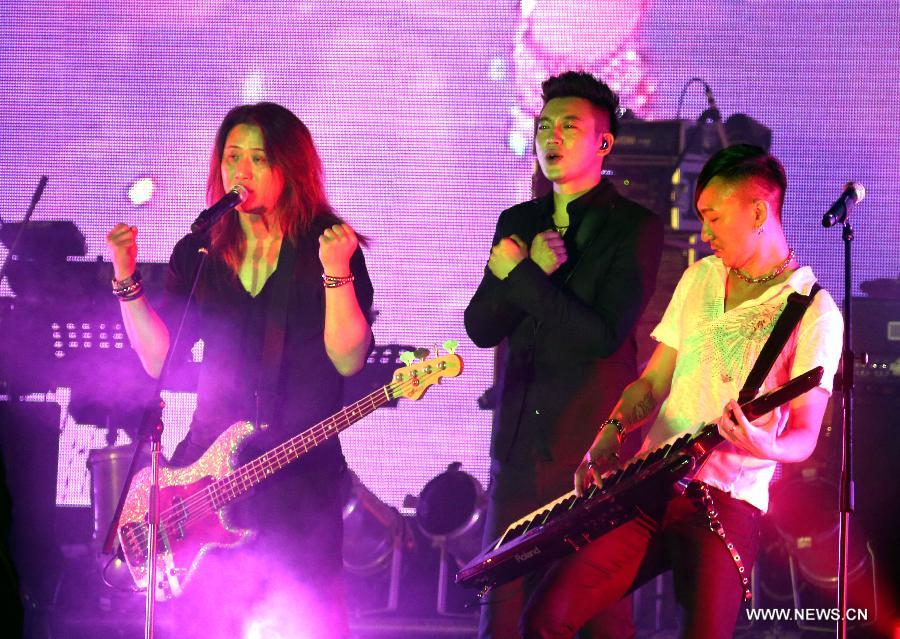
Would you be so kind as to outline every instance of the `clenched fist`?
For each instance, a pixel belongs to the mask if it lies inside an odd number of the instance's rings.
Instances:
[[[358,239],[353,229],[347,224],[336,224],[325,229],[319,239],[319,258],[325,274],[334,277],[348,277],[351,273],[350,260],[358,245]]]
[[[565,247],[564,240],[557,231],[547,230],[536,235],[532,242],[530,254],[532,260],[549,276],[567,261],[567,253]]]
[[[488,262],[488,268],[498,279],[505,280],[510,271],[522,261],[528,257],[528,248],[518,235],[513,235],[502,239],[491,249],[491,255]]]
[[[136,269],[137,255],[137,249],[136,238],[138,231],[137,227],[127,225],[123,223],[119,223],[109,232],[106,239],[111,259],[114,269],[114,276],[116,280],[123,280],[133,275]]]

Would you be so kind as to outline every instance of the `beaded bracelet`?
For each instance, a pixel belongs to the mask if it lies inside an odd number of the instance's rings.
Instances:
[[[336,288],[353,282],[355,278],[353,274],[345,277],[330,276],[323,273],[322,276],[324,288]]]
[[[120,302],[127,302],[135,300],[141,298],[144,294],[143,286],[139,286],[137,289],[127,295],[123,294],[121,295],[117,294]]]
[[[144,293],[143,290],[142,278],[140,272],[136,270],[131,276],[122,280],[112,279],[112,290],[113,294],[119,297],[120,301],[131,301],[142,297]]]
[[[611,418],[604,421],[601,425],[599,430],[602,431],[603,428],[608,425],[613,425],[617,432],[617,438],[620,443],[624,438],[625,434],[625,427],[619,419]]]

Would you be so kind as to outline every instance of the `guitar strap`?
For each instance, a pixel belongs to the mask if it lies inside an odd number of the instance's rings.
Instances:
[[[739,394],[738,403],[743,404],[756,397],[765,379],[775,362],[778,355],[783,349],[791,333],[797,325],[821,287],[816,282],[807,296],[796,292],[791,294],[770,335],[763,347]],[[750,578],[737,547],[727,538],[725,528],[718,517],[718,509],[706,483],[694,480],[689,484],[687,493],[707,516],[709,530],[717,536],[725,547],[735,566],[743,593],[743,599],[746,603],[752,600]]]
[[[270,293],[265,320],[261,365],[255,394],[256,404],[256,424],[271,424],[276,417],[276,408],[279,404],[278,386],[285,339],[287,319],[287,308],[293,295],[294,273],[298,250],[286,236],[282,242],[277,269],[274,275],[273,289]]]
[[[779,317],[768,339],[764,345],[738,396],[738,403],[743,404],[753,399],[757,394],[780,353],[783,349],[790,335],[799,322],[815,296],[822,287],[816,282],[811,289],[809,295],[805,295],[795,292],[790,295],[786,306]]]

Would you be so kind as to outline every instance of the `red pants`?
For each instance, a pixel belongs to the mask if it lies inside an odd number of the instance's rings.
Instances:
[[[687,613],[681,636],[690,639],[726,639],[731,637],[743,599],[743,589],[735,563],[719,537],[710,531],[706,509],[691,497],[683,495],[671,499],[660,512],[633,520],[606,534],[557,564],[544,578],[529,601],[523,619],[523,633],[526,639],[571,638],[586,621],[616,603],[624,596],[666,570],[672,569],[677,602]],[[729,542],[733,543],[743,561],[748,577],[758,549],[760,511],[749,504],[710,487],[718,516]]]
[[[533,462],[521,465],[500,463],[493,460],[491,471],[490,498],[486,520],[484,546],[495,540],[509,524],[571,489],[574,470],[572,466],[550,462]],[[521,639],[520,620],[525,602],[543,574],[539,573],[516,579],[493,589],[487,596],[481,609],[479,639]],[[581,636],[587,639],[634,639],[635,633],[630,596],[605,609],[601,615],[584,622]]]

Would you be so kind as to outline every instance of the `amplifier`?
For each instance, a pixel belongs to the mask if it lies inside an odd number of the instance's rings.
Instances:
[[[900,356],[876,353],[868,353],[868,359],[865,363],[858,360],[854,362],[854,377],[855,389],[858,396],[865,396],[869,399],[880,396],[891,396],[896,397],[900,396]],[[836,386],[840,387],[840,370],[836,378]]]
[[[658,120],[624,119],[619,121],[619,131],[616,137],[614,147],[615,153],[611,155],[610,159],[618,155],[659,156],[672,160],[679,155],[684,145],[687,128],[692,122],[685,120]]]
[[[696,261],[710,254],[709,245],[700,241],[698,233],[694,233],[665,229],[662,255],[655,290],[636,326],[635,333],[637,345],[637,359],[639,371],[648,360],[658,344],[649,335],[660,321],[671,299],[678,282],[685,270]]]
[[[609,158],[635,155],[635,156],[664,158],[674,165],[674,160],[680,155],[687,145],[686,153],[700,155],[707,158],[721,148],[721,138],[716,124],[707,122],[697,122],[690,120],[656,120],[624,119],[619,121],[619,130],[614,147],[614,152]],[[731,138],[726,132],[726,137]]]
[[[892,299],[872,297],[854,297],[852,301],[853,328],[852,337],[852,350],[858,355],[866,351],[871,355],[877,353],[881,359],[892,359],[900,357],[900,299]]]
[[[696,178],[708,156],[690,153],[685,155],[678,169],[674,167],[675,157],[631,155],[613,153],[604,164],[603,173],[616,187],[620,194],[644,206],[660,216],[669,228],[682,231],[700,232],[700,223],[694,212],[694,187]]]

